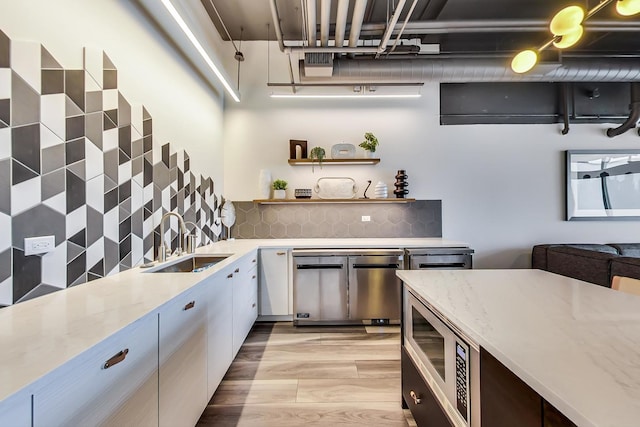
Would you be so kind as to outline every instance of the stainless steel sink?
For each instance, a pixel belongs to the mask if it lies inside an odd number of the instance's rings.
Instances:
[[[183,272],[198,272],[206,269],[229,257],[229,255],[219,255],[213,256],[201,255],[197,255],[182,260],[166,266],[157,270],[151,271],[153,273]]]

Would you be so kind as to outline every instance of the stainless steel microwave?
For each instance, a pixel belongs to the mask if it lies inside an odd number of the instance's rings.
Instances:
[[[404,342],[408,352],[418,367],[427,383],[454,425],[462,427],[480,427],[479,351],[477,346],[454,331],[454,327],[441,315],[435,315],[436,311],[405,288],[404,293]]]

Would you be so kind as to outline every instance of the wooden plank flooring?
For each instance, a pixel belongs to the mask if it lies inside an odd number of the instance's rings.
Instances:
[[[416,426],[409,412],[402,410],[400,399],[400,327],[371,327],[359,326],[331,327],[321,326],[295,327],[289,322],[256,324],[198,422],[197,427],[254,426],[258,427],[339,426]]]

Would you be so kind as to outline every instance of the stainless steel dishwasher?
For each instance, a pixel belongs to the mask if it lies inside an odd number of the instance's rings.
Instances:
[[[350,253],[348,258],[349,264],[349,319],[357,321],[368,320],[373,324],[399,323],[401,315],[401,281],[396,275],[396,270],[403,268],[403,250],[364,250]]]
[[[292,252],[294,263],[293,293],[294,303],[294,325],[325,323],[341,323],[348,318],[348,298],[347,257],[343,252],[332,250],[296,250]]]

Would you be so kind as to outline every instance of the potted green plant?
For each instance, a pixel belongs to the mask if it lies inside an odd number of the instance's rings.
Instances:
[[[276,199],[285,199],[286,195],[287,181],[281,179],[277,179],[273,182],[272,187],[274,191],[273,192],[273,198]]]
[[[365,155],[369,158],[373,157],[373,153],[375,152],[379,142],[377,138],[370,131],[364,134],[365,140],[358,145],[365,150]]]
[[[312,161],[312,173],[314,170],[314,165],[313,161],[317,158],[320,167],[322,168],[322,162],[326,155],[324,148],[317,146],[319,147],[315,147],[310,151],[310,155],[309,157]]]

